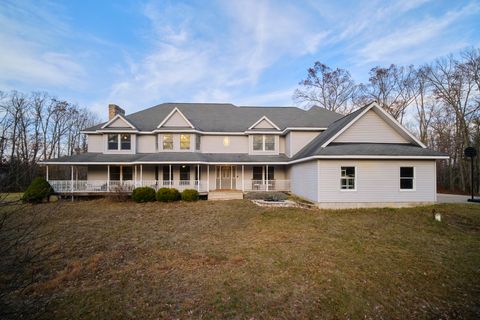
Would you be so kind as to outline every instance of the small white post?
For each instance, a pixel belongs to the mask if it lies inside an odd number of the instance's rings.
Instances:
[[[172,185],[172,181],[173,183],[172,178],[172,167],[173,166],[169,165],[169,185],[171,189]]]
[[[123,167],[124,166],[120,165],[120,185],[124,184],[123,183]]]
[[[141,163],[140,168],[140,186],[143,186],[143,166]]]
[[[266,171],[265,175],[266,185],[266,191],[270,191],[268,189],[268,165],[266,165]]]
[[[231,180],[230,183],[230,189],[233,189],[233,166],[231,166],[230,179]]]
[[[209,177],[210,179],[209,172],[209,166],[207,163],[207,192],[209,192],[210,181]]]
[[[73,189],[74,173],[73,166],[71,166],[71,192],[73,193],[74,190]]]
[[[107,190],[109,193],[110,189],[110,165],[107,165]]]
[[[135,165],[134,168],[134,184],[136,188],[137,186],[137,165]]]
[[[216,190],[217,188],[217,176],[218,178],[217,171],[217,166],[215,166],[215,179],[214,180],[215,184],[214,182],[215,188]]]
[[[198,163],[197,165],[197,191],[201,190],[200,189],[200,167]]]
[[[246,191],[245,190],[244,183],[244,165],[242,165],[242,192]]]
[[[219,166],[219,175],[220,189],[222,189],[222,166]]]
[[[49,181],[49,168],[47,164],[46,167],[46,180]]]

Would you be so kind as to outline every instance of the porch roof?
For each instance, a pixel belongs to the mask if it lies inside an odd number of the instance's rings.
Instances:
[[[114,154],[92,153],[85,153],[69,156],[62,157],[41,162],[43,164],[78,164],[82,165],[95,164],[140,164],[175,163],[193,163],[206,164],[210,163],[214,164],[231,163],[270,163],[281,164],[286,163],[290,160],[285,154],[275,155],[252,155],[236,153],[207,153],[185,152],[162,152],[160,153],[132,154]]]

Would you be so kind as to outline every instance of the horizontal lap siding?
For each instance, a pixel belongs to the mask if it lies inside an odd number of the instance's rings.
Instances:
[[[435,201],[436,188],[435,183],[435,161],[410,161],[406,160],[402,161],[392,160],[337,160],[333,161],[319,160],[319,202],[426,202]],[[356,191],[340,191],[340,166],[356,166]],[[411,166],[415,167],[415,182],[416,186],[415,191],[400,191],[399,182],[399,171],[400,166]]]
[[[299,196],[312,201],[317,202],[318,200],[318,165],[317,161],[310,161],[292,165],[289,171],[290,177],[291,192]]]

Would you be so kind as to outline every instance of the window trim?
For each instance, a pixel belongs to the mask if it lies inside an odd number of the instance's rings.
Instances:
[[[111,151],[118,150],[119,150],[119,138],[118,140],[119,134],[115,134],[109,133],[111,134],[107,134],[107,150]],[[110,136],[116,136],[116,148],[110,148]]]
[[[250,149],[254,152],[276,152],[278,143],[277,142],[276,135],[272,134],[273,135],[265,134],[253,134],[252,137],[252,145],[251,143],[252,149]],[[272,136],[273,138],[273,149],[271,150],[267,150],[266,147],[266,137],[268,136]],[[262,148],[257,150],[254,147],[254,141],[255,137],[261,137],[262,143]]]
[[[113,151],[128,152],[134,151],[134,140],[136,140],[131,137],[134,136],[130,133],[126,133],[122,132],[120,133],[109,133],[107,134],[106,145],[106,151],[109,152]],[[122,146],[122,141],[121,136],[124,135],[128,135],[130,138],[130,148],[128,149],[123,149]],[[110,149],[109,146],[109,136],[111,135],[116,135],[117,137],[117,148],[115,149]]]
[[[404,165],[398,167],[398,177],[399,191],[402,192],[412,192],[416,191],[416,167],[412,165]],[[412,189],[405,189],[401,188],[401,179],[402,181],[401,172],[401,168],[412,168],[413,170],[412,185]],[[408,179],[410,178],[405,178]]]
[[[180,134],[179,139],[179,149],[184,151],[191,150],[191,134],[187,133],[189,134],[183,133],[185,134]],[[182,136],[188,137],[188,148],[182,148]]]
[[[162,144],[162,150],[171,151],[175,150],[174,149],[174,135],[170,133],[164,133],[162,136],[161,142]],[[165,137],[167,136],[171,136],[171,148],[165,148]]]
[[[339,182],[339,188],[341,192],[356,192],[358,188],[358,167],[355,165],[341,165],[339,168],[340,175]],[[352,189],[343,189],[342,186],[342,167],[353,167],[355,171],[354,182],[354,188]]]

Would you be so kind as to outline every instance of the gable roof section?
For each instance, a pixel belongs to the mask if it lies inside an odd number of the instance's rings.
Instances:
[[[163,120],[157,127],[157,128],[166,127],[186,127],[195,128],[192,124],[182,112],[176,107],[163,119]],[[170,121],[174,122],[170,125],[168,125],[168,124]],[[186,125],[182,125],[182,121],[184,124]],[[174,118],[177,117],[177,119]]]
[[[124,124],[132,129],[137,129],[134,125],[129,122],[125,117],[120,114],[118,114],[100,127],[102,128],[100,129],[113,128],[124,128],[126,127],[118,126],[110,126],[117,122],[121,121],[125,123]]]
[[[313,107],[309,110],[305,110],[295,107],[254,107],[236,106],[232,104],[220,103],[164,103],[129,115],[125,117],[131,124],[135,125],[138,130],[151,132],[157,129],[159,124],[176,108],[184,115],[197,130],[205,132],[245,132],[254,123],[264,116],[274,123],[280,130],[284,130],[288,128],[309,128],[313,129],[326,128],[333,122],[341,118],[343,116],[337,113],[318,107]],[[103,124],[100,124],[86,129],[83,131],[92,131],[99,130]]]
[[[247,129],[249,130],[256,129],[273,129],[280,130],[280,128],[278,126],[265,116],[264,116],[261,118],[251,126]]]
[[[364,107],[359,109],[360,112],[355,112],[349,115],[356,114],[352,119],[351,116],[342,128],[338,127],[336,131],[332,133],[330,137],[322,144],[322,147],[326,147],[330,143],[332,142],[360,119],[370,110],[374,108],[378,112],[379,116],[383,118],[386,122],[390,122],[390,125],[399,132],[410,139],[414,143],[422,147],[422,148],[426,148],[426,146],[399,123],[389,114],[374,101]]]

